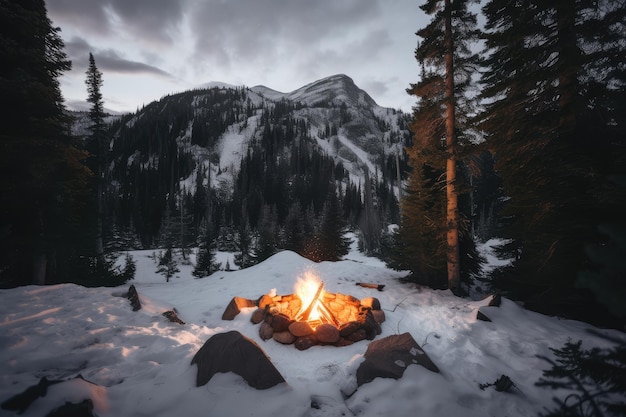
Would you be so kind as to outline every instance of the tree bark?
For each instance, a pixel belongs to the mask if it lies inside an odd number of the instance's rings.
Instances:
[[[460,285],[460,261],[458,219],[458,196],[456,188],[456,158],[455,113],[453,44],[452,31],[452,15],[451,0],[445,0],[445,54],[446,76],[445,82],[446,122],[446,142],[447,152],[446,175],[447,219],[446,237],[447,243],[447,258],[448,288],[453,291],[457,290]]]

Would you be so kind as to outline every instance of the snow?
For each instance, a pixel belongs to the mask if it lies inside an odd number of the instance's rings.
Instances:
[[[281,252],[255,267],[231,272],[221,271],[201,280],[191,277],[192,265],[179,264],[180,273],[168,283],[157,273],[152,251],[131,252],[137,263],[136,279],[118,288],[86,288],[72,284],[0,290],[0,403],[17,394],[44,378],[67,381],[49,387],[47,395],[38,399],[22,415],[41,416],[66,402],[92,398],[97,416],[310,416],[491,416],[534,416],[545,407],[551,406],[554,393],[534,385],[548,365],[537,355],[552,356],[549,347],[560,348],[567,340],[583,340],[583,347],[605,346],[610,342],[589,332],[593,327],[585,323],[549,317],[526,310],[506,298],[500,307],[485,307],[490,299],[475,301],[459,298],[446,291],[435,291],[398,281],[405,273],[387,269],[381,261],[361,255],[354,246],[343,261],[314,263],[290,251]],[[437,374],[417,365],[409,365],[400,380],[376,378],[346,399],[344,394],[356,389],[355,374],[370,341],[362,341],[346,347],[316,346],[304,351],[259,338],[258,328],[249,321],[254,308],[245,309],[232,321],[221,321],[222,313],[234,295],[254,299],[275,289],[277,294],[290,294],[298,277],[311,268],[321,276],[328,291],[350,294],[358,298],[378,297],[387,317],[377,338],[409,332],[442,372]],[[264,391],[255,390],[234,373],[217,374],[205,386],[195,387],[196,366],[189,365],[193,356],[212,335],[235,329],[258,343],[288,382]],[[509,376],[518,388],[509,393],[496,392],[492,387],[481,391],[478,384],[491,383],[504,374]],[[134,313],[125,295],[131,282],[136,286],[143,308]],[[185,326],[168,322],[161,313],[175,307]],[[356,281],[386,284],[383,292],[357,286]],[[493,322],[476,321],[476,309],[480,308]],[[616,331],[597,330],[624,341],[624,334]],[[0,410],[0,415],[18,415],[6,410]],[[87,380],[70,379],[80,374]],[[232,255],[220,253],[221,261]]]

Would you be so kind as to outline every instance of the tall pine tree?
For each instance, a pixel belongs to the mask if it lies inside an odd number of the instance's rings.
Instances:
[[[577,274],[587,263],[584,252],[585,245],[604,239],[597,233],[596,224],[616,220],[620,191],[608,185],[608,176],[625,170],[624,116],[614,110],[623,109],[625,81],[623,61],[615,60],[611,54],[623,56],[625,47],[624,2],[620,0],[577,0],[527,1],[524,5],[502,0],[491,0],[483,8],[486,19],[486,56],[482,98],[488,103],[480,121],[496,160],[496,168],[503,177],[504,192],[509,198],[505,207],[507,226],[503,232],[511,240],[506,249],[516,257],[512,267],[496,281],[496,285],[512,291],[516,297],[529,300],[528,305],[548,312],[571,313],[585,299],[573,289]]]
[[[69,119],[65,110],[57,78],[72,66],[63,50],[64,44],[59,35],[59,29],[52,26],[43,0],[18,1],[0,1],[0,53],[2,60],[0,67],[0,93],[4,101],[12,104],[0,113],[0,223],[0,285],[41,284],[67,279],[72,262],[84,243],[79,240],[84,206],[89,194],[88,181],[90,173],[81,162],[87,156],[77,149],[69,130]]]
[[[472,75],[477,69],[477,57],[470,49],[472,42],[477,41],[476,16],[468,11],[468,5],[475,1],[429,0],[419,8],[432,17],[431,22],[416,33],[420,39],[415,55],[420,67],[420,81],[412,85],[409,93],[418,97],[419,101],[415,108],[412,129],[415,135],[413,147],[408,150],[413,168],[409,189],[402,208],[402,218],[399,242],[410,245],[418,251],[428,250],[435,254],[445,253],[447,287],[454,291],[460,291],[462,264],[461,239],[473,239],[470,235],[462,233],[463,224],[459,210],[460,178],[458,174],[461,160],[470,144],[468,117],[474,110],[467,94],[472,82]],[[413,255],[429,263],[414,266],[414,276],[418,281],[439,287],[435,275],[441,270],[436,257],[429,258],[424,252]],[[438,212],[443,200],[446,213]],[[442,183],[445,195],[440,194]],[[424,187],[436,187],[430,191]]]
[[[106,162],[106,133],[103,97],[101,92],[101,88],[103,84],[102,73],[98,70],[92,52],[89,55],[89,64],[86,73],[86,78],[85,82],[87,86],[88,96],[87,101],[90,105],[89,114],[90,124],[88,128],[90,132],[89,142],[90,142],[88,149],[93,155],[94,162],[91,168],[95,175],[95,194],[96,214],[95,251],[97,258],[101,261],[104,255],[103,232],[103,217]]]

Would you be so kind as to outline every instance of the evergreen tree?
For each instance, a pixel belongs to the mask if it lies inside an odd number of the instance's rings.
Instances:
[[[324,261],[338,261],[342,257],[348,253],[350,242],[345,236],[347,224],[343,218],[341,209],[337,195],[335,190],[334,183],[331,183],[327,195],[326,200],[321,217],[320,223],[312,239],[310,239],[305,247],[305,256],[317,262]]]
[[[375,198],[376,184],[376,180],[372,181],[368,170],[365,174],[363,211],[361,213],[360,225],[361,239],[360,243],[365,254],[372,255],[380,252],[380,238],[382,230],[382,223],[377,199]]]
[[[267,205],[263,205],[259,222],[257,229],[258,231],[257,258],[258,262],[261,262],[268,258],[277,252],[278,242],[278,236],[277,232],[278,228],[276,211],[271,207]]]
[[[0,52],[2,59],[0,70],[0,93],[4,101],[11,104],[0,113],[0,142],[2,149],[0,155],[0,285],[40,284],[66,280],[79,251],[86,245],[82,234],[85,209],[84,203],[89,195],[88,180],[90,173],[81,162],[87,156],[77,149],[69,130],[69,119],[65,110],[57,78],[72,66],[63,50],[64,45],[57,28],[52,27],[43,0],[18,1],[0,1]]]
[[[210,275],[214,272],[219,270],[220,264],[216,262],[215,253],[216,255],[216,240],[213,231],[212,225],[205,221],[202,226],[203,231],[197,255],[196,264],[192,274],[193,275],[198,278],[202,278]]]
[[[462,191],[459,170],[463,156],[467,155],[472,146],[468,118],[474,109],[467,92],[472,83],[472,75],[477,69],[477,55],[470,50],[471,43],[478,38],[475,14],[468,11],[468,6],[475,1],[428,0],[420,9],[433,17],[429,24],[416,33],[421,40],[414,54],[420,65],[421,80],[407,91],[420,99],[414,110],[412,129],[415,136],[413,146],[408,151],[413,167],[409,190],[403,205],[399,242],[410,246],[418,251],[431,251],[410,254],[415,258],[420,258],[423,262],[413,264],[414,277],[421,282],[440,287],[439,280],[436,275],[441,271],[439,253],[445,252],[447,287],[454,291],[461,291],[461,275],[467,252],[461,252],[464,226],[460,212],[459,197]],[[473,245],[472,236],[465,234],[469,246]],[[443,217],[439,210],[443,201],[445,209]],[[440,189],[445,189],[445,196],[440,193]],[[439,178],[446,178],[442,185]],[[435,187],[429,191],[425,187]]]
[[[623,340],[611,340],[613,347],[602,349],[597,347],[587,350],[581,348],[582,341],[574,342],[569,341],[560,349],[551,349],[556,357],[556,361],[546,357],[541,357],[553,367],[543,372],[543,376],[536,385],[548,388],[555,392],[562,392],[566,390],[572,393],[565,398],[555,397],[556,408],[546,410],[541,417],[558,417],[562,416],[581,417],[597,417],[622,416],[626,414],[626,401],[623,394],[626,390],[626,345]]]
[[[512,292],[513,296],[528,300],[527,306],[554,313],[561,309],[559,298],[571,305],[574,298],[585,304],[586,299],[572,289],[578,272],[585,267],[584,245],[604,240],[595,230],[600,218],[610,223],[616,221],[618,212],[611,202],[619,196],[621,190],[603,186],[608,175],[622,171],[626,165],[623,129],[625,119],[614,111],[622,107],[626,84],[623,60],[619,63],[605,52],[623,56],[625,45],[624,1],[573,0],[569,1],[528,1],[523,6],[503,0],[491,0],[482,8],[486,18],[486,56],[482,98],[486,101],[486,110],[481,116],[481,126],[495,155],[496,167],[503,180],[504,192],[509,198],[504,209],[504,237],[512,239],[505,249],[515,260],[510,269],[496,278],[495,285]],[[528,299],[541,295],[535,303]]]
[[[411,163],[414,167],[409,177],[402,203],[402,214],[400,227],[395,236],[395,254],[392,258],[390,265],[399,270],[410,270],[412,274],[411,279],[416,282],[434,288],[446,288],[447,284],[446,259],[446,249],[443,243],[443,238],[445,231],[445,202],[441,195],[442,184],[438,184],[438,175],[416,155]]]
[[[178,268],[178,264],[173,254],[171,247],[168,247],[164,253],[160,254],[159,259],[158,267],[156,272],[161,274],[166,277],[166,282],[169,282],[170,278],[180,271]]]
[[[88,149],[95,155],[95,162],[91,168],[95,175],[96,225],[95,248],[96,256],[100,258],[104,256],[103,231],[103,212],[106,164],[106,152],[107,148],[106,137],[106,131],[104,119],[104,108],[103,97],[100,89],[103,85],[102,74],[97,68],[92,52],[89,55],[89,64],[86,74],[86,82],[88,94],[87,102],[90,103],[89,117],[90,121],[89,129],[91,146]]]

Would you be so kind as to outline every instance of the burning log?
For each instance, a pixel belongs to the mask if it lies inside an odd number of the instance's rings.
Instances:
[[[296,317],[296,320],[301,321],[308,321],[312,311],[315,305],[315,303],[321,294],[323,290],[324,284],[324,282],[321,282],[316,292],[316,293],[311,302],[304,312],[300,314]]]

